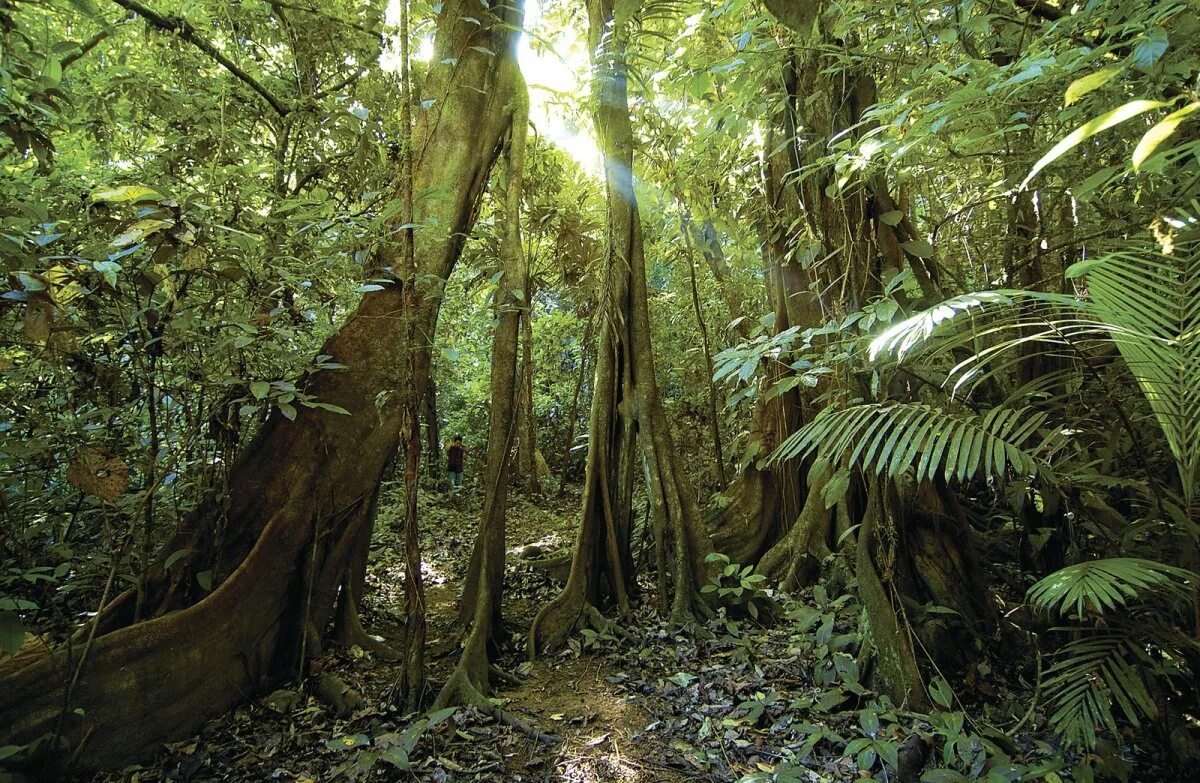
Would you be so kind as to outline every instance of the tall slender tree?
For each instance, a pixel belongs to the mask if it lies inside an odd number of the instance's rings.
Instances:
[[[634,184],[634,140],[629,108],[627,60],[630,36],[642,3],[588,0],[588,38],[593,60],[593,113],[604,164],[607,199],[607,269],[591,416],[582,516],[568,579],[561,593],[537,614],[528,637],[531,653],[558,646],[580,623],[607,625],[599,610],[604,597],[612,597],[621,616],[629,616],[633,578],[630,540],[636,447],[640,443],[656,553],[659,598],[675,623],[686,624],[709,610],[699,592],[707,573],[705,559],[711,548],[689,480],[678,464],[655,379],[642,230]]]

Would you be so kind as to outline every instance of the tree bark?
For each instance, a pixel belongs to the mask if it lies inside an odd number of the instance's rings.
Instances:
[[[718,410],[718,396],[713,377],[713,369],[712,355],[707,324],[705,320],[698,290],[696,267],[691,239],[691,220],[686,211],[681,216],[681,236],[686,252],[692,305],[701,337],[706,379],[709,422],[713,443],[717,482],[719,490],[724,492],[728,485]]]
[[[776,281],[782,286],[789,323],[811,326],[856,310],[880,293],[882,270],[908,262],[926,297],[940,297],[936,265],[902,247],[917,234],[903,218],[895,228],[879,218],[896,207],[878,178],[838,183],[832,165],[820,165],[829,139],[840,133],[862,134],[862,113],[877,100],[874,82],[860,66],[844,65],[820,53],[822,48],[845,43],[828,38],[819,15],[824,3],[816,3],[818,14],[795,30],[822,45],[800,50],[786,66],[783,83],[788,98],[772,132],[781,136],[784,144],[769,141],[767,188],[776,227],[799,226],[799,231],[783,235],[785,258]],[[841,562],[853,569],[868,619],[868,634],[878,662],[879,681],[896,697],[917,705],[925,702],[914,638],[936,657],[964,648],[969,640],[943,635],[946,626],[921,610],[930,603],[956,609],[973,629],[991,624],[990,603],[970,559],[970,531],[963,514],[946,510],[958,503],[944,487],[905,487],[904,492],[881,480],[869,480],[866,500],[850,491],[831,510],[820,492],[827,477],[810,475],[812,482],[796,527],[763,557],[761,566],[772,576],[793,588],[828,574],[839,539],[843,541]],[[840,379],[850,396],[867,396],[853,378]],[[862,523],[856,541],[845,535],[854,521]],[[800,138],[799,127],[818,140]],[[792,172],[809,172],[797,180]]]
[[[541,490],[539,464],[539,454],[533,403],[533,393],[534,371],[532,352],[533,339],[531,318],[527,317],[522,320],[521,356],[519,366],[519,386],[516,417],[517,421],[517,475],[524,481],[527,491],[534,495],[540,494]],[[533,292],[526,290],[523,294],[531,299]]]
[[[442,478],[441,465],[441,441],[440,424],[437,401],[437,384],[431,373],[427,382],[423,398],[423,415],[425,427],[425,445],[427,469],[429,476],[437,487]]]
[[[222,526],[200,519],[169,550],[192,549],[146,589],[152,605],[188,607],[122,628],[129,599],[103,612],[104,630],[87,649],[81,666],[79,645],[54,651],[28,650],[0,663],[0,741],[20,745],[54,733],[75,750],[53,754],[91,768],[121,764],[189,732],[281,675],[302,668],[301,653],[313,655],[334,612],[337,598],[384,469],[396,453],[402,409],[393,391],[402,388],[405,285],[398,283],[365,295],[357,310],[321,350],[347,369],[305,377],[303,388],[323,403],[349,410],[349,417],[322,408],[303,408],[293,422],[275,413],[233,471]],[[445,280],[452,269],[476,217],[481,194],[512,113],[511,95],[520,77],[513,50],[513,20],[521,5],[495,0],[490,13],[475,0],[448,0],[439,18],[432,66],[423,93],[438,100],[415,124],[414,192],[437,189],[441,197],[419,203],[415,256],[422,278]],[[428,341],[437,323],[438,299],[419,286],[413,293],[418,331],[425,339],[413,363],[416,388],[423,388],[428,368]],[[215,590],[206,595],[195,575],[210,570]],[[394,266],[394,248],[382,249],[385,266]]]
[[[588,318],[588,322],[580,346],[580,362],[570,409],[568,414],[563,442],[558,495],[562,496],[565,492],[573,463],[572,455],[576,431],[576,426],[579,414],[579,406],[583,387],[587,376],[588,358],[592,348],[592,338],[595,319],[594,314]]]

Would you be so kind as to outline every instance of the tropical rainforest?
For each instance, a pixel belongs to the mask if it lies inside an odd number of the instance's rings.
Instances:
[[[0,781],[657,781],[986,783],[1194,780],[1200,756],[1200,4],[1180,0],[0,0]]]

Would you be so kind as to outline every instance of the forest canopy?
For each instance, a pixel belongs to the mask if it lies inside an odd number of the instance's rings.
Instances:
[[[248,779],[899,781],[1176,780],[1200,763],[1200,20],[1196,0],[893,0],[0,0],[0,781],[86,779]]]

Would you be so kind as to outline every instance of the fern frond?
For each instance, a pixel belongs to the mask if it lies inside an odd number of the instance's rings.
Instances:
[[[1015,409],[996,408],[983,417],[965,413],[952,413],[920,403],[861,404],[841,410],[827,409],[781,443],[770,457],[771,462],[816,454],[836,464],[844,462],[893,477],[906,468],[915,468],[917,481],[929,480],[941,472],[947,480],[963,481],[980,473],[991,476],[1002,476],[1010,468],[1017,473],[1026,475],[1045,470],[1046,466],[1026,446],[1046,421],[1046,415],[1027,408]]]
[[[1138,598],[1140,594],[1150,592],[1164,593],[1186,599],[1196,584],[1197,576],[1187,570],[1140,558],[1110,558],[1080,563],[1061,569],[1034,584],[1027,593],[1029,603],[1066,615],[1072,611],[1076,616],[1083,617],[1085,608],[1099,614],[1127,606],[1129,600]]]

